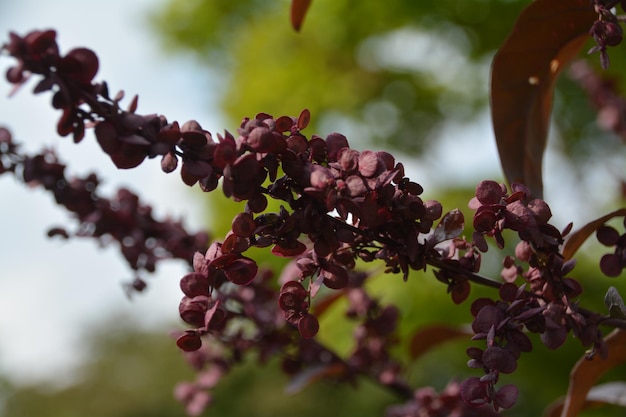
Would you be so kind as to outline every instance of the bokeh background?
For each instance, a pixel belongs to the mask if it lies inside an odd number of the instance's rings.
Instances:
[[[101,64],[97,78],[107,80],[111,90],[125,89],[128,98],[138,93],[140,113],[160,113],[180,122],[196,118],[207,131],[236,130],[242,117],[261,113],[297,115],[304,107],[311,109],[314,121],[307,131],[323,136],[334,131],[345,133],[354,148],[386,149],[403,161],[410,176],[425,187],[425,199],[439,199],[446,209],[465,208],[477,181],[502,178],[487,108],[490,60],[527,1],[515,0],[378,1],[315,0],[300,33],[294,33],[289,24],[288,0],[113,0],[106,2],[23,0],[19,2],[0,1],[0,35],[6,40],[9,30],[22,34],[33,29],[55,28],[63,51],[80,45],[96,50]],[[171,396],[175,382],[192,376],[167,332],[182,327],[176,314],[179,298],[178,280],[186,271],[181,263],[169,262],[148,279],[149,291],[127,300],[121,285],[132,277],[114,248],[99,249],[92,241],[51,241],[44,236],[47,228],[72,222],[42,191],[27,189],[8,176],[0,181],[0,416],[176,416],[184,413]],[[31,153],[52,146],[77,175],[94,171],[105,180],[104,190],[112,192],[119,186],[130,187],[155,207],[157,215],[183,218],[189,229],[207,228],[222,237],[235,205],[184,187],[176,174],[163,175],[156,160],[129,171],[117,171],[90,135],[79,146],[54,134],[57,115],[45,94],[33,98],[30,84],[8,100],[9,84],[0,85],[0,120]],[[625,172],[622,140],[597,128],[585,95],[564,76],[556,94],[554,124],[545,163],[546,198],[555,213],[554,223],[561,228],[571,221],[579,226],[621,203],[619,176]],[[214,408],[206,415],[255,416],[332,415],[376,416],[396,400],[390,394],[364,382],[358,389],[319,384],[291,397],[284,394],[285,379],[270,365],[259,369],[252,361],[228,377],[216,393]],[[469,303],[453,307],[442,288],[427,274],[413,273],[406,285],[397,277],[379,277],[371,281],[383,300],[400,304],[404,321],[399,334],[410,337],[420,326],[433,322],[467,323]],[[521,384],[520,406],[509,415],[534,415],[566,389],[568,370],[583,352],[574,339],[555,355],[537,343],[535,353],[524,356],[512,379]],[[406,362],[411,381],[441,388],[452,378],[468,375],[464,351],[469,342],[443,344],[440,350],[412,362],[401,344],[397,356]],[[586,245],[575,274],[587,289],[581,301],[601,310],[603,293],[610,284],[626,290],[621,282],[597,275],[592,260],[602,248]],[[339,352],[350,347],[350,330],[337,311],[322,323],[321,337],[334,344]],[[612,73],[626,71],[626,54],[616,49],[612,55]],[[484,260],[491,272],[497,274],[498,258]],[[0,56],[2,73],[12,62]],[[472,298],[484,293],[473,289]]]

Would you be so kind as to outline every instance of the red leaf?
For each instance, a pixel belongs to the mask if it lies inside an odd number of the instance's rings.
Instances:
[[[311,2],[311,0],[292,0],[291,7],[291,21],[293,28],[297,31],[299,31]]]
[[[563,255],[565,260],[571,259],[575,253],[588,237],[609,220],[615,217],[619,217],[626,216],[626,209],[622,208],[608,214],[593,221],[588,223],[579,230],[571,234],[564,246]]]
[[[546,144],[555,81],[559,73],[577,54],[589,36],[588,32],[597,16],[588,0],[535,0],[520,14],[512,31],[494,58],[491,77],[491,108],[494,130],[504,174],[510,183],[519,182],[529,187],[534,197],[541,198],[543,190],[542,179],[542,159]]]

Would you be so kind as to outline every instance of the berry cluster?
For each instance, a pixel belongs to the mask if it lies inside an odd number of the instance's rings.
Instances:
[[[212,190],[205,184],[216,184],[221,177],[224,193],[237,201],[246,201],[245,210],[234,217],[230,231],[222,242],[213,244],[202,260],[194,261],[194,273],[185,276],[181,283],[185,296],[181,305],[181,314],[186,322],[197,326],[196,338],[210,331],[208,323],[199,317],[210,313],[214,305],[207,300],[227,282],[239,285],[248,285],[255,279],[258,269],[254,261],[242,254],[251,247],[272,247],[271,252],[279,257],[296,257],[294,275],[280,289],[278,301],[286,320],[298,328],[302,337],[314,337],[320,327],[316,318],[310,311],[311,302],[322,286],[339,291],[348,285],[349,272],[355,268],[357,258],[367,261],[383,260],[390,271],[403,273],[406,279],[410,268],[423,269],[430,258],[440,260],[444,257],[434,249],[435,244],[452,237],[448,229],[459,230],[459,212],[447,215],[434,236],[420,242],[419,234],[426,235],[442,212],[441,204],[434,201],[425,202],[418,196],[422,191],[420,186],[404,177],[403,168],[389,153],[351,150],[344,135],[332,134],[325,139],[314,136],[308,140],[301,132],[308,122],[309,115],[306,109],[297,119],[284,116],[276,119],[264,114],[242,121],[237,138],[227,132],[215,142],[198,128],[184,131],[190,135],[193,131],[197,147],[190,147],[188,138],[182,140],[183,180],[193,178],[188,184],[198,181],[204,190]],[[265,213],[268,197],[284,203],[277,213]],[[192,334],[185,334],[178,344],[185,347],[199,347],[198,338],[191,343]],[[177,160],[176,153],[169,153],[164,159]],[[192,172],[184,167],[191,163],[195,167]],[[188,319],[191,310],[195,319]]]

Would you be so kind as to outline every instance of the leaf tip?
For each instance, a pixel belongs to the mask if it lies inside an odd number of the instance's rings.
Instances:
[[[302,26],[305,17],[311,2],[311,0],[292,0],[291,5],[291,22],[293,29],[297,32],[299,32]]]

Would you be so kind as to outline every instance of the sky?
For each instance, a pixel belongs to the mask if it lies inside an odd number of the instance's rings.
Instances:
[[[50,227],[74,224],[63,210],[57,208],[49,195],[39,189],[28,189],[7,175],[0,178],[0,370],[15,381],[25,383],[55,378],[56,382],[85,356],[81,334],[87,326],[96,326],[110,315],[127,313],[142,326],[162,330],[165,336],[172,323],[178,326],[179,279],[187,272],[184,263],[171,261],[149,280],[149,291],[128,300],[121,285],[133,276],[114,247],[100,250],[95,242],[87,239],[64,241],[48,239],[45,234]],[[95,79],[107,81],[113,94],[121,89],[126,91],[126,104],[135,93],[139,95],[139,114],[159,113],[166,115],[169,121],[196,119],[206,128],[215,131],[220,125],[218,111],[212,110],[210,87],[191,60],[181,56],[172,59],[160,51],[145,21],[145,11],[161,3],[157,0],[109,0],[105,2],[86,2],[75,0],[56,0],[52,2],[22,0],[18,2],[0,2],[0,42],[4,43],[10,30],[22,35],[31,30],[55,28],[62,53],[80,45],[93,49],[100,58],[100,70]],[[202,195],[193,192],[181,182],[178,173],[167,175],[161,172],[158,159],[147,161],[138,169],[118,171],[100,150],[91,133],[78,146],[69,138],[62,138],[55,134],[59,113],[50,106],[50,94],[32,95],[32,82],[9,100],[10,85],[3,79],[0,85],[0,124],[11,129],[15,140],[23,143],[26,150],[32,153],[51,146],[78,176],[94,171],[105,181],[102,193],[107,196],[120,186],[130,187],[155,208],[157,216],[181,218],[190,230],[203,228],[200,206]],[[3,75],[12,61],[4,56],[0,58],[0,70]]]

